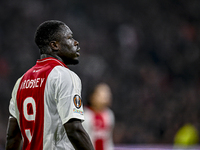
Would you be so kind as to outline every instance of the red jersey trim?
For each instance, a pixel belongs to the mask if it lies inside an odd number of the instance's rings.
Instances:
[[[47,57],[49,58],[45,58],[38,60],[37,59],[37,64],[42,64],[48,62],[46,61],[54,61],[64,67],[68,68],[63,62],[57,59],[52,57]],[[51,63],[52,63],[53,62],[51,62]]]

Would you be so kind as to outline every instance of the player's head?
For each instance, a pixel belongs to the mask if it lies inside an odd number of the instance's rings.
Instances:
[[[106,108],[111,104],[112,96],[110,87],[105,83],[101,83],[96,86],[91,94],[89,102],[90,106],[100,110],[102,110]]]
[[[73,34],[69,27],[64,23],[60,21],[56,20],[49,20],[51,21],[46,21],[39,25],[39,26],[36,31],[35,36],[35,42],[39,48],[40,50],[40,54],[47,54],[57,58],[59,57],[65,64],[76,64],[80,61],[78,61],[79,53],[80,49],[78,41],[74,40],[72,34],[73,36]]]

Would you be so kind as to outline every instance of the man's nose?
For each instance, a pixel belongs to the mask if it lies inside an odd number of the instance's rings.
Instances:
[[[74,45],[75,46],[79,45],[79,42],[75,40]]]

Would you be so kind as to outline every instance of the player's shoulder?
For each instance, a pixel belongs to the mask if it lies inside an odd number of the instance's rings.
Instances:
[[[84,114],[87,114],[91,116],[95,114],[95,112],[88,106],[84,106]]]
[[[18,78],[16,82],[15,81],[15,85],[14,88],[18,87],[21,81],[23,76],[19,77],[21,78]]]
[[[61,66],[57,66],[53,68],[50,74],[51,74],[50,76],[54,78],[60,78],[62,80],[70,80],[70,79],[80,82],[80,79],[76,73],[72,71],[68,68]]]
[[[108,108],[104,110],[104,113],[111,117],[112,118],[114,118],[114,113],[108,106]]]
[[[84,107],[84,112],[85,120],[91,120],[94,116],[95,115],[94,111],[92,111],[89,107],[85,106]]]
[[[77,76],[77,74],[68,68],[61,66],[55,66],[52,71],[56,73],[61,73],[68,74],[72,74],[76,76]]]
[[[84,111],[87,112],[91,112],[92,111],[88,106],[84,106]]]

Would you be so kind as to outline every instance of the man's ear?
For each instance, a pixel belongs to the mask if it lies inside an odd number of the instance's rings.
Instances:
[[[58,42],[56,41],[51,41],[49,44],[52,50],[57,51],[59,50]]]

